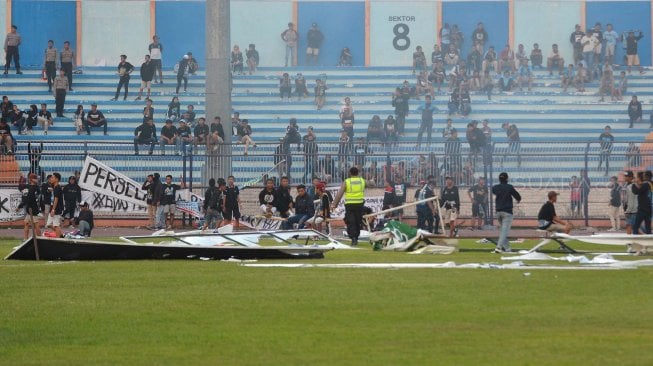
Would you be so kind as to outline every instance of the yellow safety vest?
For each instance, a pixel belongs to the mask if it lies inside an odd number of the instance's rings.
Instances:
[[[348,178],[345,181],[345,204],[357,204],[364,203],[365,180],[358,177]]]

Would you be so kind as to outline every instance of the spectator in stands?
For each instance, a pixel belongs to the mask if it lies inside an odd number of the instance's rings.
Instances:
[[[165,155],[165,145],[174,145],[175,156],[179,154],[178,150],[177,139],[177,129],[174,125],[172,119],[167,119],[164,126],[161,128],[160,135],[160,146],[162,155]]]
[[[297,96],[298,100],[300,100],[303,98],[308,97],[308,93],[306,81],[302,73],[298,73],[295,79],[295,92]]]
[[[588,78],[588,70],[584,67],[583,62],[579,62],[576,70],[574,83],[576,88],[578,92],[583,92],[585,91],[584,84],[589,81]]]
[[[149,55],[145,55],[145,59],[140,68],[141,84],[138,96],[135,100],[141,100],[142,93],[145,88],[147,89],[146,99],[150,98],[151,87],[151,83],[153,78],[156,71],[156,66],[151,60]]]
[[[288,73],[283,73],[283,74],[279,81],[279,87],[280,97],[282,101],[288,101],[289,103],[292,93],[292,85],[291,87],[292,80],[289,75]]]
[[[10,127],[3,118],[0,122],[0,149],[3,154],[8,154],[10,155],[14,153],[13,148],[14,142]]]
[[[445,172],[450,175],[459,176],[461,171],[462,165],[461,146],[461,142],[458,136],[457,130],[455,128],[451,130],[449,137],[446,140],[444,144],[445,159],[444,168]]]
[[[357,167],[361,172],[366,164],[366,160],[367,156],[373,153],[366,141],[364,137],[359,137],[357,141],[356,145],[354,145],[352,149],[353,155],[353,165]]]
[[[438,36],[438,40],[439,38],[441,43],[440,45],[443,50],[448,50],[451,42],[451,31],[450,26],[448,23],[444,23],[443,27],[439,29]]]
[[[605,176],[609,175],[608,174],[609,168],[609,161],[614,141],[614,137],[611,133],[611,128],[609,125],[604,127],[604,132],[600,134],[599,138],[600,150],[600,157],[598,167],[599,171],[600,170],[603,162],[605,161],[606,165],[605,170]]]
[[[413,54],[413,65],[412,63],[413,70],[413,74],[415,74],[417,70],[422,71],[426,71],[427,66],[426,65],[426,57],[423,51],[421,46],[417,45],[415,52]]]
[[[408,115],[409,107],[410,92],[404,84],[404,88],[396,88],[392,98],[392,105],[395,109],[396,126],[398,135],[403,135],[404,131],[405,123],[406,116]]]
[[[196,73],[199,69],[199,65],[197,61],[193,56],[192,52],[188,51],[187,54],[189,58],[188,63],[188,70],[189,74],[193,75],[197,74]]]
[[[384,131],[385,141],[393,146],[395,145],[398,139],[398,134],[396,122],[393,115],[389,115],[384,122],[384,126],[383,127]]]
[[[442,59],[437,59],[434,64],[431,72],[428,77],[428,80],[431,84],[431,88],[432,90],[437,83],[437,91],[440,92],[442,86],[445,80],[446,75]]]
[[[248,119],[243,119],[238,130],[238,135],[240,143],[244,144],[244,155],[247,156],[248,154],[248,149],[251,144],[256,149],[257,145],[253,140],[251,136],[252,134],[252,129],[248,122]]]
[[[464,36],[462,32],[459,28],[457,24],[454,24],[451,29],[451,44],[455,47],[459,54],[461,53],[463,42],[464,44]]]
[[[573,56],[574,64],[577,64],[583,57],[583,47],[582,38],[585,34],[582,32],[580,24],[576,24],[574,32],[571,33],[569,40],[572,45],[573,49]]]
[[[640,150],[636,143],[632,142],[630,142],[627,149],[626,154],[625,153],[628,163],[628,167],[632,168],[636,168],[640,166],[641,164],[641,157]]]
[[[472,167],[475,167],[476,160],[479,155],[481,155],[486,144],[485,136],[482,130],[478,126],[478,121],[471,121],[467,126],[466,137],[469,144],[469,152],[468,159],[471,163]]]
[[[129,85],[130,75],[134,70],[134,66],[130,63],[126,61],[127,56],[123,54],[119,56],[121,60],[117,67],[117,72],[119,76],[119,81],[114,98],[110,99],[115,102],[118,98],[122,88],[124,86],[125,91],[123,100],[126,100],[128,96]]]
[[[183,119],[179,119],[179,127],[177,127],[177,145],[178,143],[177,149],[184,155],[188,154],[187,146],[191,145],[191,154],[192,152],[192,146],[193,138],[191,128],[187,124],[187,122]]]
[[[433,50],[431,54],[431,58],[432,68],[438,61],[443,62],[444,60],[444,56],[440,46],[436,43],[433,48]]]
[[[450,116],[458,112],[459,108],[460,100],[460,93],[459,88],[454,88],[450,95],[448,103],[448,112],[449,116]]]
[[[558,193],[554,191],[550,191],[548,194],[548,200],[541,208],[538,214],[538,229],[553,232],[563,232],[567,234],[571,231],[572,227],[571,223],[561,220],[556,214],[554,203],[557,202]]]
[[[551,52],[547,60],[547,68],[549,72],[549,75],[553,75],[553,68],[556,67],[558,68],[560,74],[562,74],[564,68],[565,62],[564,64],[564,59],[561,55],[557,44],[553,44]]]
[[[77,209],[78,205],[81,201],[81,189],[79,185],[75,176],[70,176],[66,185],[62,188],[63,194],[63,198],[64,210],[62,215],[63,221],[63,226],[65,226],[65,220],[69,220],[69,225],[72,227],[74,221],[75,213]]]
[[[432,140],[433,116],[438,110],[431,102],[431,95],[426,95],[424,104],[417,108],[416,112],[421,114],[421,123],[419,129],[417,140],[417,146],[419,147],[421,143],[423,133],[426,132],[427,134],[427,144],[431,144]]]
[[[499,55],[499,70],[509,69],[513,72],[516,71],[515,54],[508,43],[506,45]]]
[[[482,47],[476,45],[472,50],[467,57],[467,65],[469,68],[470,72],[482,72],[483,68],[483,59]]]
[[[639,70],[640,74],[646,73],[640,64],[638,53],[638,43],[641,38],[643,38],[643,35],[641,31],[639,31],[636,37],[634,31],[630,31],[624,41],[626,44],[626,49],[627,69],[629,75],[631,72],[631,67],[636,66]]]
[[[207,145],[207,149],[214,152],[218,150],[218,145],[224,143],[225,135],[224,129],[221,123],[221,119],[219,116],[215,116],[213,121],[210,126],[210,133]]]
[[[525,59],[525,60],[529,60],[529,58],[526,52],[523,44],[519,44],[518,47],[518,49],[515,55],[517,65],[521,64],[521,61]]]
[[[6,119],[7,123],[11,125],[16,127],[19,135],[23,134],[24,127],[26,119],[25,115],[27,111],[21,111],[18,106],[19,105],[13,104],[13,110],[9,114],[8,118]]]
[[[17,25],[11,25],[11,28],[5,39],[4,46],[4,50],[6,58],[5,68],[4,75],[7,75],[10,67],[12,58],[16,69],[16,74],[23,74],[20,70],[19,53],[19,48],[18,48],[21,43],[21,36],[17,32]]]
[[[521,148],[519,131],[516,125],[505,122],[502,125],[502,129],[506,130],[506,134],[508,142],[508,146],[506,151],[501,159],[500,163],[502,167],[506,156],[511,155],[516,155],[518,164],[517,167],[521,167],[521,154],[520,156]]]
[[[341,52],[339,58],[338,62],[338,66],[342,67],[351,66],[353,65],[353,57],[351,52],[349,48],[348,47],[344,47]]]
[[[319,160],[319,170],[321,179],[327,183],[331,182],[332,179],[336,178],[336,169],[335,162],[332,158],[330,154],[326,154],[323,159]]]
[[[296,56],[297,44],[299,36],[297,32],[294,28],[294,24],[291,22],[288,23],[288,28],[281,33],[281,39],[285,42],[286,46],[285,59],[285,67],[297,65],[296,60]]]
[[[145,103],[146,101],[146,105],[143,109],[143,122],[147,121],[149,119],[154,119],[154,109],[152,106],[152,100],[148,98],[146,98]]]
[[[317,23],[312,23],[311,27],[308,32],[307,35],[306,64],[307,66],[311,65],[317,65],[319,55],[319,51],[324,37],[322,33],[319,29]]]
[[[428,75],[426,71],[421,71],[418,75],[416,79],[416,99],[420,99],[420,95],[425,94],[432,96],[434,96],[434,92],[432,84],[428,81]]]
[[[485,93],[486,93],[488,100],[491,100],[491,97],[494,86],[494,83],[493,78],[490,73],[490,70],[485,70],[483,74],[483,76],[481,80],[482,86],[480,90]]]
[[[344,100],[344,104],[341,106],[339,114],[340,119],[343,126],[343,128],[345,124],[349,124],[353,125],[355,119],[353,106],[352,106],[350,97],[345,97]],[[352,134],[353,136],[353,132],[352,130]]]
[[[1,105],[0,103],[0,108],[2,113],[1,115],[1,119],[6,120],[8,119],[10,115],[13,110],[13,104],[9,99],[7,96],[3,96],[2,101]]]
[[[620,78],[616,87],[613,89],[614,93],[614,98],[619,101],[623,100],[623,95],[627,92],[628,86],[628,81],[627,76],[625,71],[621,71],[620,74]]]
[[[576,72],[573,64],[569,64],[568,67],[561,72],[561,87],[563,88],[563,92],[567,92],[568,87],[573,84],[575,85],[576,81]]]
[[[583,60],[588,71],[588,76],[591,81],[592,75],[594,67],[594,60],[595,48],[601,44],[595,32],[589,31],[581,38],[581,43],[583,47]]]
[[[160,82],[159,83],[163,84],[162,69],[162,58],[163,46],[160,42],[160,38],[155,34],[153,37],[153,42],[148,47],[149,54],[151,59],[151,62],[155,70],[153,77],[155,85],[157,82],[156,71],[158,71],[159,78]]]
[[[166,116],[169,120],[170,119],[174,122],[178,121],[181,117],[180,106],[180,102],[178,97],[174,96],[171,101],[168,105],[168,110]]]
[[[376,140],[382,143],[386,143],[386,138],[383,123],[378,115],[374,115],[370,121],[368,125],[367,132],[367,139],[366,137],[367,142],[372,142],[370,141]]]
[[[54,46],[54,41],[50,39],[47,43],[48,45],[45,51],[44,67],[48,84],[48,92],[52,92],[52,84],[54,79],[57,75],[57,50]]]
[[[484,46],[488,40],[488,35],[486,31],[482,22],[479,22],[476,27],[472,34],[473,48],[479,50],[477,51],[483,52]]]
[[[599,88],[599,94],[601,98],[599,101],[602,102],[604,101],[604,95],[608,94],[611,96],[611,100],[614,101],[615,97],[614,78],[611,68],[604,68],[603,74],[601,78],[601,82]]]
[[[595,46],[594,51],[593,58],[594,62],[593,64],[598,66],[601,65],[602,61],[601,55],[603,50],[603,46],[604,40],[603,33],[601,27],[601,22],[596,22],[594,28],[588,31],[588,33],[592,33],[594,37],[598,40],[598,44]]]
[[[186,111],[182,113],[182,118],[184,118],[189,126],[194,126],[195,124],[195,120],[196,114],[194,111],[194,106],[191,104],[189,104]]]
[[[198,124],[194,128],[194,146],[197,151],[197,145],[205,145],[207,144],[210,132],[209,127],[205,122],[205,118],[201,116],[198,120]]]
[[[68,80],[65,75],[65,71],[62,69],[60,69],[59,74],[54,80],[54,90],[53,94],[55,98],[56,110],[57,117],[65,117],[63,115],[67,91],[69,86],[68,84]]]
[[[288,145],[295,144],[297,145],[297,149],[299,152],[300,145],[302,138],[301,133],[300,135],[299,129],[296,118],[290,118],[289,124],[286,128],[284,140]]]
[[[534,43],[530,55],[530,59],[532,67],[534,68],[536,67],[540,69],[542,68],[543,58],[542,50],[539,48],[539,44],[538,43]]]
[[[148,155],[152,155],[154,147],[158,141],[156,135],[156,128],[152,119],[149,119],[137,127],[134,132],[134,147],[135,155],[139,155],[138,144],[150,145]]]
[[[38,114],[37,119],[37,121],[41,126],[44,130],[44,134],[47,135],[49,127],[53,125],[53,122],[51,112],[47,110],[47,106],[46,102],[41,104],[41,109]]]
[[[90,128],[103,127],[104,135],[107,135],[107,131],[108,127],[107,122],[102,112],[97,109],[97,104],[93,103],[91,106],[91,110],[87,114],[83,124],[86,131],[87,131],[87,135],[90,135]]]
[[[630,120],[629,128],[633,128],[634,123],[636,122],[640,122],[642,119],[642,105],[640,101],[639,103],[637,96],[633,95],[630,102],[628,106],[628,113]]]
[[[620,41],[618,33],[614,30],[612,24],[608,23],[606,26],[606,30],[603,34],[603,38],[605,41],[605,59],[609,64],[613,64],[614,60],[616,44]]]
[[[294,215],[290,216],[282,225],[282,229],[288,230],[293,229],[296,224],[298,229],[303,229],[306,222],[314,216],[314,209],[313,198],[306,193],[306,187],[302,184],[297,185],[297,195],[293,203]]]
[[[314,103],[315,103],[317,110],[321,110],[323,107],[326,101],[326,90],[328,89],[326,85],[326,80],[316,79],[316,85],[314,89],[315,97]]]
[[[528,85],[528,91],[531,91],[532,85],[533,75],[532,68],[528,64],[528,59],[523,57],[520,61],[520,65],[517,72],[518,77],[517,82],[520,91],[524,90],[523,89],[523,85],[526,84]]]
[[[488,50],[485,54],[483,58],[482,67],[483,72],[487,71],[491,68],[494,72],[498,72],[499,70],[498,63],[497,59],[498,59],[494,46],[490,46]]]
[[[188,76],[191,72],[190,65],[190,56],[186,54],[182,58],[175,66],[177,75],[177,84],[175,94],[179,94],[179,90],[181,86],[181,82],[184,81],[184,92],[188,91],[187,90],[188,82]]]
[[[279,143],[275,149],[274,160],[273,160],[279,174],[279,181],[283,176],[288,176],[292,165],[292,156],[289,144],[286,143],[285,138],[279,138]]]
[[[352,137],[350,137],[346,130],[342,129],[339,140],[338,151],[338,167],[342,177],[344,176],[347,169],[347,164],[352,148]]]
[[[234,45],[231,54],[231,65],[232,73],[235,75],[237,71],[239,76],[243,74],[243,70],[244,62],[243,55],[238,45]]]
[[[467,85],[463,83],[460,85],[459,94],[460,92],[459,101],[459,111],[462,116],[466,117],[470,114],[472,109],[471,106],[471,99]]]
[[[232,128],[232,136],[238,136],[238,128],[239,128],[242,121],[241,121],[239,112],[234,112],[233,116],[231,120]]]
[[[447,52],[444,56],[444,60],[445,68],[448,74],[451,70],[451,69],[457,65],[459,61],[459,53],[455,45],[454,44],[450,44]]]
[[[281,177],[280,183],[276,190],[276,208],[278,213],[280,217],[285,218],[289,218],[289,212],[293,207],[293,201],[292,197],[290,193],[290,176]]]
[[[260,61],[260,57],[258,52],[255,48],[255,44],[249,44],[249,48],[246,52],[246,60],[249,72],[249,75],[251,75],[255,72],[256,72]]]
[[[22,131],[23,134],[33,134],[32,128],[37,125],[38,121],[38,114],[39,112],[37,107],[35,104],[31,104],[29,110],[26,110],[24,114],[24,128]]]
[[[64,48],[60,52],[60,62],[61,68],[65,70],[66,76],[68,80],[69,86],[69,91],[73,91],[72,87],[73,77],[73,71],[75,60],[75,54],[74,50],[70,49],[70,42],[65,40],[64,44]]]

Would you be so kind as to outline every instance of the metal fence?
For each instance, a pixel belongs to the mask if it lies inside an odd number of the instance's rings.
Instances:
[[[617,175],[626,169],[638,171],[651,169],[653,162],[653,142],[615,141],[608,150],[602,150],[599,142],[591,141],[561,142],[544,140],[515,142],[498,141],[479,147],[471,146],[465,141],[445,141],[440,139],[429,144],[410,142],[392,144],[370,143],[360,140],[350,143],[319,143],[316,150],[307,149],[304,143],[287,145],[273,144],[260,144],[255,148],[251,145],[246,156],[242,145],[236,144],[209,151],[202,145],[175,156],[169,145],[165,156],[157,144],[152,155],[148,155],[148,147],[140,145],[140,155],[135,156],[133,144],[124,142],[81,142],[72,141],[19,143],[14,155],[0,155],[1,182],[4,187],[15,187],[19,182],[20,175],[26,176],[30,171],[45,175],[58,170],[65,178],[81,168],[85,157],[90,155],[139,182],[148,174],[159,171],[162,175],[171,174],[185,180],[189,186],[201,189],[211,177],[223,177],[232,173],[239,184],[262,185],[264,179],[290,176],[292,184],[309,183],[314,176],[333,185],[341,183],[351,166],[358,166],[369,187],[383,187],[386,180],[403,181],[414,188],[432,174],[440,186],[446,176],[451,176],[462,191],[472,185],[482,176],[489,185],[495,184],[498,173],[504,171],[509,174],[511,183],[518,188],[544,191],[551,190],[568,190],[572,176],[580,177],[584,169],[593,188],[605,188],[610,176]],[[588,197],[582,216],[592,216],[591,204],[604,205],[604,195],[593,194]],[[536,209],[529,206],[516,215],[532,216],[537,214]]]

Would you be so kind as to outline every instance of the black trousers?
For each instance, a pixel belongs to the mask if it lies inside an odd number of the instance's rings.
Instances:
[[[7,46],[6,57],[5,72],[8,72],[11,62],[11,61],[13,57],[14,64],[17,72],[20,71],[19,52],[18,47],[16,46]]]
[[[359,204],[345,204],[345,214],[344,221],[346,225],[348,235],[350,239],[357,241],[361,231],[363,224],[363,212],[364,202]]]
[[[51,90],[52,84],[56,75],[56,63],[53,61],[47,61],[45,65],[46,74],[48,85],[49,90]]]
[[[125,92],[124,95],[124,99],[126,99],[128,95],[128,91],[130,76],[128,73],[127,75],[121,76],[118,84],[115,96],[116,100],[118,98],[121,91],[121,89],[124,85]]]
[[[180,75],[178,73],[177,78],[177,82],[176,91],[177,95],[179,93],[179,89],[181,85],[182,79],[184,83],[184,91],[188,90],[187,89],[188,81],[188,77],[183,75],[184,74]]]
[[[56,89],[55,92],[55,97],[56,113],[59,118],[63,115],[65,102],[67,91],[68,90],[62,89]]]
[[[69,85],[69,90],[72,90],[73,74],[73,66],[72,62],[62,62],[61,65],[62,68],[65,72]]]
[[[432,131],[433,125],[433,121],[422,121],[420,125],[419,131],[418,134],[418,143],[421,143],[422,137],[424,132],[428,133],[427,134],[427,142],[431,144]]]

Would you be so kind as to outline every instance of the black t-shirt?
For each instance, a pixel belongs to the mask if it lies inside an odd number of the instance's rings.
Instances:
[[[645,182],[639,186],[633,184],[631,189],[633,194],[637,195],[638,206],[637,207],[638,212],[646,213],[651,214],[651,199],[649,195],[651,188],[649,182]]]
[[[225,203],[226,207],[232,207],[237,205],[238,201],[239,194],[239,190],[238,186],[235,185],[231,187],[227,186],[224,192],[225,199]]]
[[[538,220],[543,220],[548,222],[548,223],[544,228],[548,227],[553,221],[553,218],[556,216],[555,207],[551,202],[547,201],[541,208],[538,214]]]
[[[160,204],[162,205],[166,205],[175,204],[176,200],[176,196],[177,190],[181,189],[180,185],[175,184],[171,184],[169,185],[164,183],[162,186],[162,192],[160,200]]]
[[[60,215],[63,213],[64,207],[64,201],[63,190],[61,186],[60,185],[56,185],[53,189],[52,196],[52,203],[54,203],[54,200],[58,198],[57,203],[54,214],[56,215]]]
[[[176,135],[177,131],[176,127],[173,125],[164,125],[161,129],[161,136],[164,136],[168,138],[172,138]]]
[[[276,193],[275,189],[269,190],[265,188],[260,192],[259,197],[259,201],[261,205],[269,205],[276,206]]]
[[[456,209],[456,210],[460,208],[460,204],[459,193],[457,186],[448,187],[446,186],[442,188],[441,195],[441,205],[446,209]]]
[[[488,199],[488,190],[487,186],[483,185],[485,186],[474,185],[473,187],[469,188],[468,192],[472,193],[473,202],[476,203],[487,203]]]

